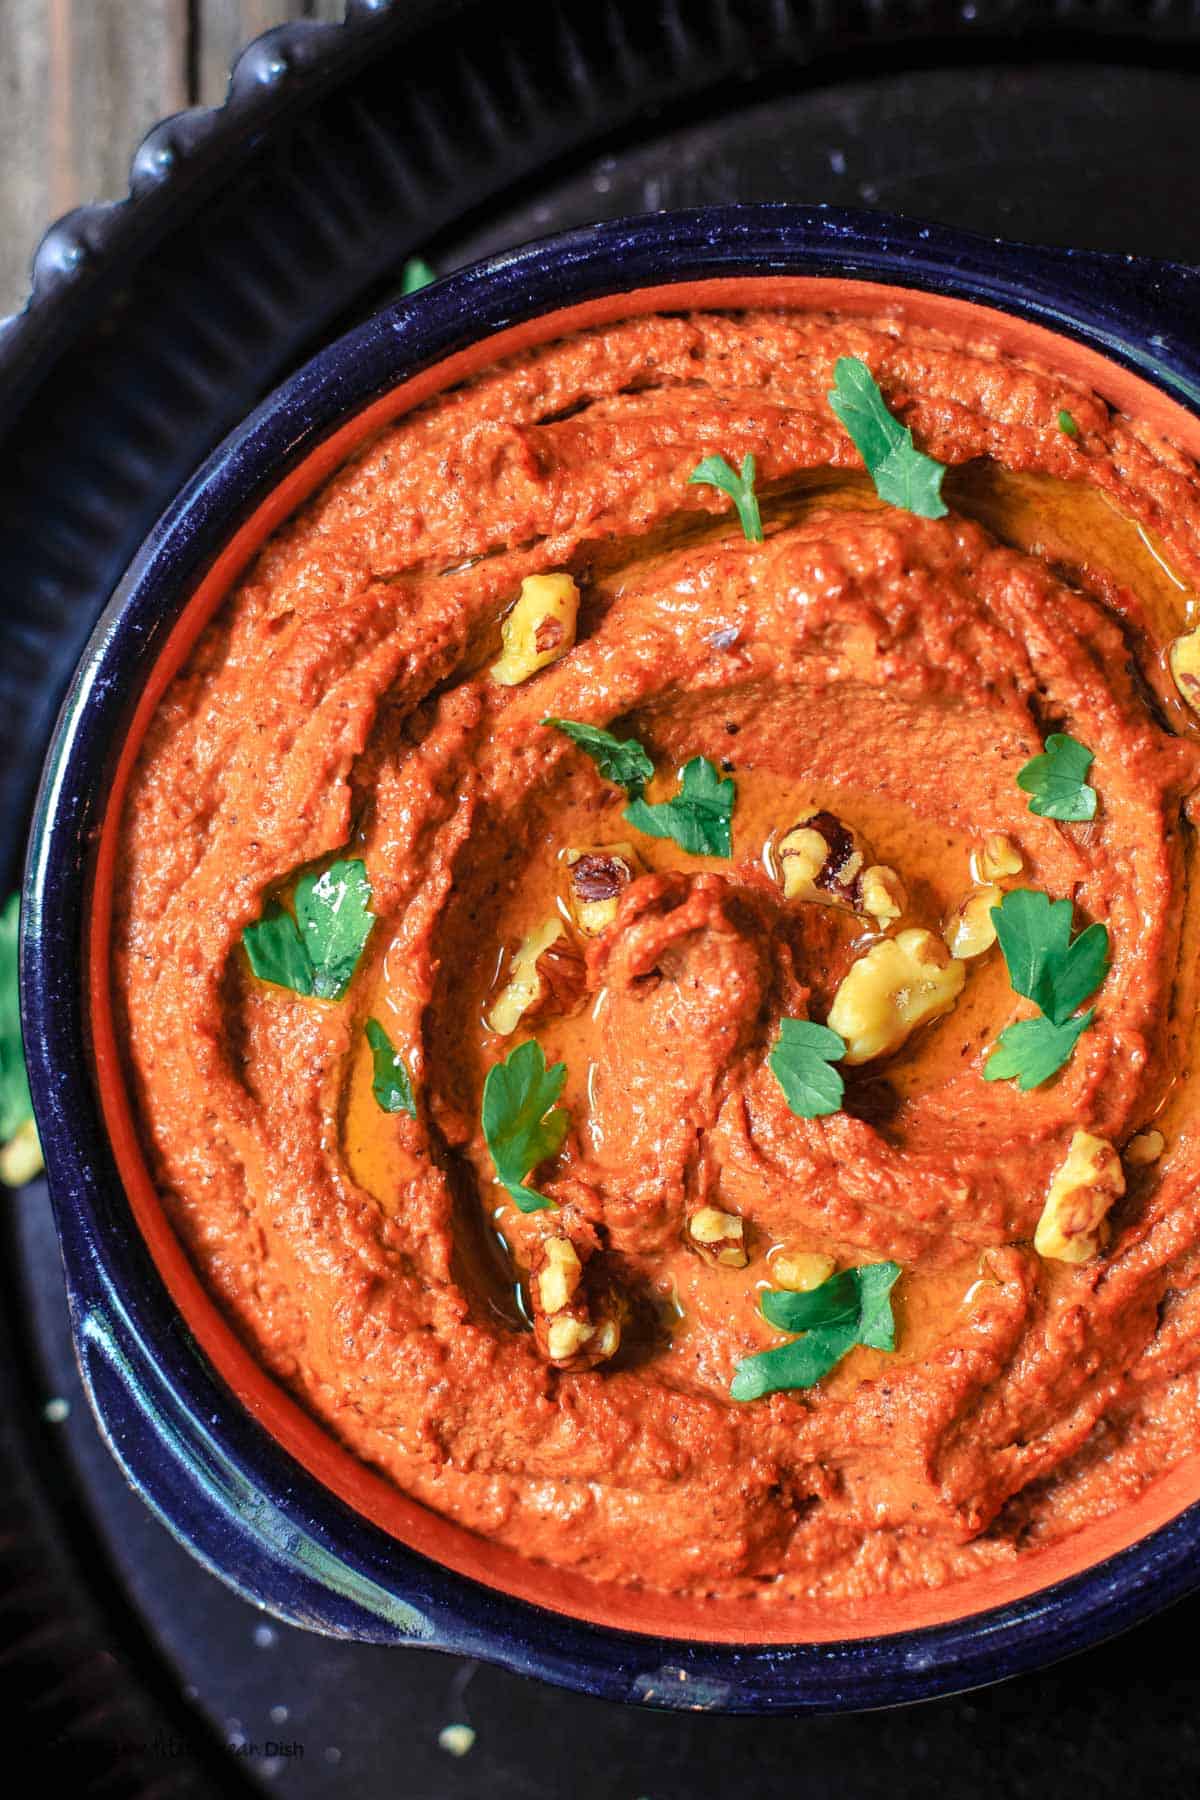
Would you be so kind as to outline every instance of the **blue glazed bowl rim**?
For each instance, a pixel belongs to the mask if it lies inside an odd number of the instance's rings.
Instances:
[[[22,937],[23,1018],[31,1086],[46,1158],[81,1372],[103,1433],[132,1483],[180,1542],[245,1596],[284,1619],[339,1636],[426,1645],[481,1658],[605,1698],[669,1707],[758,1713],[879,1707],[961,1690],[1049,1662],[1133,1624],[1200,1585],[1200,1504],[1086,1572],[998,1609],[887,1636],[818,1644],[712,1644],[624,1632],[535,1607],[429,1561],[363,1518],[296,1464],[230,1393],[191,1340],[129,1214],[94,1095],[80,967],[91,845],[133,698],[196,580],[241,519],[317,441],[400,381],[507,326],[575,303],[651,286],[723,276],[822,275],[889,283],[987,304],[1083,341],[1200,414],[1200,346],[1194,340],[1200,274],[1181,265],[1010,244],[917,221],[824,207],[751,205],[654,215],[579,229],[476,265],[386,308],[313,358],[221,445],[156,526],[93,633],[63,706],[39,791],[25,884]]]

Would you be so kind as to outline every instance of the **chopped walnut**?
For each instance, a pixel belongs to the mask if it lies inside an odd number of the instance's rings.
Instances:
[[[548,1322],[546,1338],[548,1354],[553,1361],[565,1361],[573,1357],[595,1337],[596,1328],[585,1321],[565,1314]]]
[[[749,1258],[745,1243],[744,1221],[738,1216],[711,1206],[703,1206],[689,1216],[687,1223],[688,1236],[692,1243],[706,1259],[722,1266],[742,1268],[747,1265]]]
[[[1200,626],[1189,633],[1175,640],[1170,647],[1169,660],[1172,677],[1182,698],[1191,709],[1200,713]]]
[[[1151,1166],[1161,1158],[1166,1147],[1166,1141],[1162,1132],[1153,1128],[1133,1137],[1126,1146],[1124,1152],[1124,1161],[1130,1167],[1139,1168]]]
[[[1106,1228],[1106,1216],[1114,1201],[1126,1191],[1120,1158],[1110,1143],[1084,1130],[1075,1131],[1065,1161],[1053,1177],[1035,1234],[1034,1248],[1042,1258],[1079,1264],[1088,1261],[1100,1248]]]
[[[974,852],[972,858],[972,872],[979,884],[993,884],[1007,877],[1020,874],[1024,866],[1023,856],[1019,848],[1008,835],[1001,833],[991,833],[982,846]]]
[[[997,941],[997,930],[991,912],[1003,902],[1004,891],[995,884],[973,890],[958,906],[945,927],[944,937],[952,956],[959,961],[969,960],[985,953]]]
[[[579,601],[578,588],[570,575],[561,572],[526,577],[522,582],[519,597],[502,624],[502,654],[491,667],[492,680],[503,686],[516,686],[566,653],[574,645]]]
[[[587,936],[599,936],[615,918],[620,897],[640,870],[640,862],[631,844],[622,842],[588,849],[571,849],[565,854],[568,873],[568,899],[573,918],[580,931]]]
[[[858,1064],[897,1050],[917,1026],[950,1010],[962,990],[966,978],[963,964],[951,958],[944,944],[929,931],[916,927],[874,944],[852,966],[838,988],[827,1022],[847,1043],[846,1064]]]
[[[857,881],[868,859],[855,834],[830,812],[814,809],[800,818],[779,841],[777,853],[785,899],[815,900],[854,908],[857,898]]]
[[[863,872],[859,882],[859,902],[861,911],[885,927],[899,919],[906,909],[908,902],[907,892],[899,875],[892,869],[884,865],[872,865]]]
[[[891,867],[870,863],[870,849],[857,833],[828,811],[816,810],[802,816],[779,840],[775,852],[785,899],[814,902],[851,909],[885,926],[900,918],[908,903],[903,881]]]
[[[770,1275],[775,1287],[794,1292],[809,1292],[821,1286],[836,1271],[834,1259],[824,1254],[813,1252],[794,1252],[785,1250],[771,1258],[768,1265]]]
[[[548,1012],[570,1013],[583,997],[586,979],[582,956],[566,939],[566,927],[559,918],[551,918],[527,934],[514,952],[505,982],[485,1016],[488,1029],[504,1037],[512,1034],[524,1018],[529,1023]]]
[[[622,1306],[616,1292],[601,1281],[587,1278],[586,1269],[595,1251],[595,1239],[587,1234],[576,1239],[550,1232],[535,1250],[531,1268],[530,1293],[533,1308],[535,1340],[541,1353],[557,1366],[577,1370],[591,1368],[615,1355],[622,1339]]]
[[[549,1237],[545,1243],[545,1259],[537,1277],[539,1298],[542,1309],[548,1314],[558,1313],[566,1308],[576,1291],[582,1277],[583,1267],[573,1244],[568,1238]]]

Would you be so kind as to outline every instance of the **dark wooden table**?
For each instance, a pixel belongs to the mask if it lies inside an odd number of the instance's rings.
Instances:
[[[225,92],[231,63],[241,46],[271,26],[294,18],[341,19],[345,0],[0,0],[0,317],[22,305],[27,287],[29,260],[49,221],[82,201],[125,196],[131,155],[142,134],[159,118],[189,106],[218,104]]]

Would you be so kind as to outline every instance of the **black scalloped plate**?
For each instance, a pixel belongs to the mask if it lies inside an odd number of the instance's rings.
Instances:
[[[50,233],[38,256],[34,307],[0,330],[0,568],[5,572],[0,627],[0,846],[15,864],[25,809],[59,691],[92,621],[160,509],[216,441],[301,357],[393,286],[403,257],[418,247],[441,266],[590,217],[726,198],[863,202],[1013,235],[1200,260],[1200,169],[1193,156],[1200,8],[1186,5],[852,4],[534,0],[503,15],[470,0],[358,0],[347,27],[283,27],[242,57],[226,110],[166,121],[136,153],[133,204],[77,214]],[[1050,1794],[1075,1781],[1108,1793],[1152,1762],[1163,1786],[1200,1775],[1189,1682],[1169,1629],[1152,1627],[1038,1680],[904,1714],[805,1723],[689,1720],[626,1713],[429,1655],[332,1644],[263,1621],[191,1563],[126,1491],[78,1398],[45,1196],[35,1187],[10,1209],[1,1375],[5,1408],[0,1563],[16,1649],[6,1679],[37,1749],[67,1754],[78,1791],[161,1795],[254,1792],[456,1795],[722,1795],[750,1775],[763,1793],[790,1792],[801,1768],[806,1794],[892,1795],[931,1763],[950,1792]],[[479,1727],[478,1745],[459,1762],[437,1745],[438,1728],[458,1718]],[[65,1425],[39,1416],[49,1394],[74,1401]]]

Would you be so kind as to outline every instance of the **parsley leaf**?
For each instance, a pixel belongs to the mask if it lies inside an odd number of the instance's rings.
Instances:
[[[731,822],[736,792],[734,780],[720,776],[716,767],[706,757],[700,756],[689,761],[682,770],[679,791],[669,801],[650,804],[638,795],[623,812],[623,819],[636,829],[654,837],[674,839],[688,854],[730,858],[732,854]]]
[[[1017,785],[1031,796],[1028,809],[1036,815],[1062,821],[1086,821],[1095,817],[1098,801],[1097,792],[1086,780],[1095,755],[1086,746],[1068,734],[1056,733],[1046,739],[1044,753],[1030,760],[1017,775]]]
[[[602,777],[624,788],[631,798],[641,797],[645,783],[652,778],[654,771],[652,760],[637,739],[620,740],[604,729],[584,723],[547,716],[542,723],[563,733],[595,762]]]
[[[1104,924],[1092,924],[1071,941],[1073,906],[1068,898],[1052,902],[1044,892],[1019,888],[1006,893],[1001,904],[991,912],[1014,991],[1032,1000],[1055,1025],[1064,1025],[1077,1008],[1100,985],[1108,971],[1110,957],[1109,934]]]
[[[555,1202],[526,1185],[528,1174],[560,1149],[570,1121],[567,1110],[555,1105],[566,1082],[566,1066],[560,1062],[547,1070],[543,1050],[534,1039],[517,1046],[504,1061],[490,1068],[484,1086],[482,1105],[482,1127],[498,1178],[520,1210],[527,1213],[552,1207]]]
[[[830,1065],[845,1054],[846,1044],[840,1036],[828,1027],[810,1021],[784,1017],[781,1021],[779,1037],[768,1059],[769,1065],[793,1114],[804,1119],[825,1116],[840,1110],[844,1094],[844,1083],[841,1073]]]
[[[311,961],[292,914],[273,900],[264,909],[261,920],[244,928],[242,939],[252,971],[260,979],[304,995],[313,993],[313,974]]]
[[[19,895],[12,894],[0,914],[0,1147],[0,1180],[11,1186],[20,1186],[33,1178],[43,1166],[34,1120],[22,1042],[19,997]]]
[[[835,387],[828,392],[828,402],[856,445],[880,499],[893,506],[930,519],[945,516],[948,509],[940,494],[946,467],[914,447],[911,429],[900,424],[888,408],[880,389],[867,365],[858,358],[840,357],[834,366]]]
[[[1048,1080],[1070,1060],[1080,1036],[1094,1020],[1094,1008],[1059,1025],[1043,1015],[1013,1023],[1002,1032],[984,1067],[984,1079],[990,1081],[1016,1078],[1020,1091],[1029,1091]]]
[[[1052,900],[1037,890],[1011,890],[991,912],[1014,991],[1034,1001],[1042,1016],[1012,1023],[1002,1033],[983,1070],[986,1080],[1016,1079],[1022,1092],[1049,1081],[1070,1059],[1081,1035],[1094,1021],[1094,1008],[1076,1018],[1076,1010],[1104,980],[1110,964],[1110,941],[1107,926],[1095,922],[1072,940],[1073,906],[1069,899]]]
[[[403,267],[401,282],[401,295],[406,297],[433,283],[437,278],[436,273],[427,261],[420,257],[412,257],[407,260]]]
[[[1062,408],[1057,415],[1057,423],[1060,431],[1073,438],[1078,438],[1080,434],[1080,428],[1070,411]]]
[[[319,998],[337,1000],[342,999],[375,921],[369,909],[371,890],[363,861],[356,859],[335,862],[319,876],[307,875],[297,883],[294,898],[296,917],[313,969],[312,993]]]
[[[243,929],[242,939],[253,972],[259,978],[301,994],[331,1000],[342,999],[374,923],[369,907],[371,888],[361,859],[335,861],[326,871],[301,878],[294,892],[295,917],[276,901],[268,904],[260,921]]]
[[[889,1351],[895,1348],[895,1324],[889,1295],[902,1270],[895,1262],[885,1262],[841,1271],[807,1294],[770,1290],[762,1296],[761,1309],[768,1322],[785,1331],[803,1333],[788,1344],[744,1358],[737,1364],[730,1392],[735,1401],[752,1401],[771,1392],[812,1387],[857,1343]]]
[[[372,1090],[379,1107],[387,1113],[405,1112],[414,1119],[418,1116],[411,1080],[402,1057],[396,1050],[383,1026],[373,1017],[366,1021],[365,1034],[373,1056],[373,1073]]]
[[[688,477],[689,484],[712,485],[728,495],[733,501],[746,539],[753,542],[764,541],[759,506],[754,490],[756,458],[748,452],[742,461],[740,475],[722,455],[711,455],[703,459]]]

